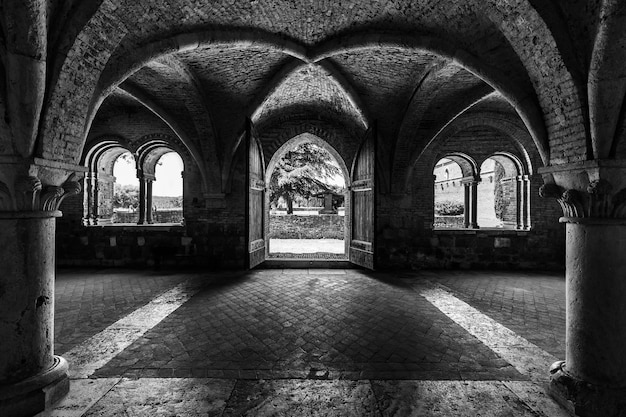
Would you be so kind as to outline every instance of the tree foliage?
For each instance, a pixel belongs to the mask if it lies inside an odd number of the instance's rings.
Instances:
[[[116,183],[114,187],[113,208],[134,208],[138,207],[139,201],[139,187],[136,185],[121,185]]]
[[[463,203],[449,200],[443,201],[436,201],[434,207],[435,215],[442,216],[453,216],[465,214],[464,213],[465,208]]]
[[[340,193],[344,192],[341,188],[331,184],[332,180],[341,175],[341,171],[328,151],[312,143],[308,142],[299,145],[285,154],[278,162],[272,174],[269,185],[270,203],[276,205],[281,197],[286,201],[288,214],[293,214],[293,202],[298,198],[309,198],[314,195],[326,192]]]

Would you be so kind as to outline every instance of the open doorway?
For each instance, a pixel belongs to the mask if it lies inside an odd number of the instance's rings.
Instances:
[[[342,159],[335,150],[322,140],[311,134],[303,134],[285,143],[274,155],[268,166],[266,175],[267,193],[266,197],[268,258],[329,259],[347,259],[347,236],[350,216],[346,215],[349,198],[347,194],[347,169]]]

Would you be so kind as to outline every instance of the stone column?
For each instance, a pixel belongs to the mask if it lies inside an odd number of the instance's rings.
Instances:
[[[471,199],[471,195],[470,184],[468,183],[463,183],[464,189],[464,228],[469,228],[470,224]]]
[[[146,179],[146,222],[149,224],[153,224],[152,211],[153,198],[152,193],[153,179],[147,178]]]
[[[531,226],[530,217],[531,192],[530,183],[530,178],[527,174],[522,176],[523,204],[523,230],[530,230]]]
[[[91,172],[86,174],[84,181],[85,187],[84,204],[84,208],[83,225],[87,226],[91,224],[91,214],[93,210],[93,195],[92,176],[95,175]]]
[[[525,198],[523,176],[521,175],[515,176],[516,180],[516,229],[521,230],[524,228],[524,214]]]
[[[477,210],[478,196],[477,192],[478,180],[474,180],[469,182],[470,192],[470,203],[471,207],[470,214],[470,228],[475,229],[479,228],[477,221]]]
[[[91,179],[92,183],[92,193],[93,198],[92,213],[91,212],[93,226],[98,224],[99,206],[99,184],[97,174],[94,174]]]
[[[139,212],[138,225],[144,225],[146,220],[145,214],[146,216],[146,182],[142,175],[139,177],[139,206],[138,210]]]
[[[550,388],[551,394],[577,416],[594,417],[623,416],[626,409],[626,176],[626,168],[603,167],[602,161],[588,161],[570,167],[566,172],[562,167],[543,169],[544,179],[555,181],[542,186],[540,193],[543,197],[557,197],[565,215],[559,220],[566,225],[566,358],[552,365]]]
[[[55,238],[55,221],[61,214],[58,208],[65,197],[80,193],[81,187],[77,181],[69,181],[60,186],[44,186],[38,178],[32,175],[16,176],[13,184],[0,183],[0,257],[2,264],[0,281],[0,416],[31,416],[43,411],[53,403],[64,396],[69,391],[68,364],[64,359],[53,354],[54,318]]]

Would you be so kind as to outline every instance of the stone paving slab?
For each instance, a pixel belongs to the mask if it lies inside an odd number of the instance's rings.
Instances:
[[[223,417],[248,416],[282,416],[286,417],[297,416],[335,416],[356,417],[379,416],[377,403],[372,391],[369,381],[329,381],[299,380],[272,380],[268,381],[238,381],[223,413]]]
[[[173,378],[169,379],[150,379],[134,380],[124,379],[83,415],[88,417],[121,416],[187,416],[192,417],[221,416],[232,390],[235,381],[199,379],[188,379]]]

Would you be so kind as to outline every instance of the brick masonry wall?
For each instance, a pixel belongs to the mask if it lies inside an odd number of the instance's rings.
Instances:
[[[245,192],[243,158],[239,158],[232,184],[232,192],[222,198],[218,196],[206,199],[197,197],[201,194],[199,175],[195,170],[186,171],[184,181],[183,213],[185,218],[185,224],[181,226],[160,226],[156,224],[144,226],[83,226],[83,198],[76,196],[66,199],[61,206],[64,216],[57,221],[56,248],[57,264],[61,266],[123,266],[146,267],[165,265],[195,266],[207,268],[242,269],[247,255],[245,233]]]
[[[340,216],[336,214],[304,215],[270,215],[269,239],[344,239],[344,216]]]
[[[449,138],[446,142],[428,152],[416,162],[413,172],[412,182],[406,193],[388,194],[379,195],[377,205],[376,254],[377,266],[382,269],[393,268],[403,269],[440,268],[534,268],[562,269],[565,262],[565,226],[557,222],[562,213],[557,201],[539,198],[538,191],[543,182],[540,175],[531,175],[530,209],[531,231],[499,230],[454,231],[448,230],[433,230],[434,214],[434,188],[433,169],[437,161],[448,152],[463,152],[477,161],[478,165],[495,152],[504,151],[520,156],[516,145],[501,133],[482,129],[473,129]],[[535,153],[530,151],[533,167],[542,165]]]

